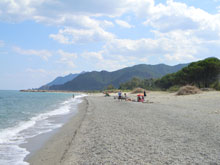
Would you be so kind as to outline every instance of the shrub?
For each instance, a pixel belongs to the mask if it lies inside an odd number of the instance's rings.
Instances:
[[[220,90],[220,82],[218,81],[217,81],[211,85],[211,87],[217,90]]]
[[[176,86],[172,86],[167,90],[170,92],[177,92],[180,88],[180,86],[174,85]]]
[[[189,85],[181,87],[177,93],[177,95],[187,95],[201,93],[201,90],[195,86],[192,86]]]
[[[131,93],[133,94],[140,93],[144,93],[145,89],[141,88],[137,88],[133,89]]]

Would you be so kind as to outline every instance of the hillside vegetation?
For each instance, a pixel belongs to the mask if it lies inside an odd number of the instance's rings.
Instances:
[[[192,63],[175,73],[168,74],[161,78],[157,79],[146,79],[142,80],[137,78],[133,78],[132,80],[125,83],[120,84],[120,89],[132,89],[138,87],[144,88],[147,89],[160,89],[165,90],[178,87],[183,86],[188,84],[196,86],[200,88],[214,88],[218,90],[220,90],[220,85],[219,81],[220,77],[220,60],[216,58],[207,58],[207,59]]]
[[[76,91],[97,90],[101,90],[105,89],[110,85],[111,85],[115,88],[119,88],[120,84],[128,81],[135,77],[139,78],[140,79],[144,79],[159,78],[167,74],[176,72],[187,65],[188,64],[182,64],[174,66],[170,66],[162,64],[155,65],[151,65],[141,64],[140,65],[136,65],[132,67],[129,67],[112,72],[105,71],[97,72],[98,71],[88,72],[78,76],[72,80],[62,85],[54,85],[50,87],[50,90],[65,90]]]

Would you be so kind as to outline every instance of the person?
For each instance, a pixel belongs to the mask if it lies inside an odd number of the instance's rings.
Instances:
[[[144,89],[144,97],[146,97],[146,91]]]
[[[124,94],[125,100],[127,98],[127,94],[125,92]]]
[[[121,100],[122,94],[121,96],[121,91],[119,91],[118,94],[118,99]]]
[[[137,102],[140,102],[140,96],[137,97]]]

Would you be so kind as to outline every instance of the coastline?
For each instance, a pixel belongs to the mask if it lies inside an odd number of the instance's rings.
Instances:
[[[72,91],[58,90],[44,90],[32,89],[28,89],[26,90],[18,90],[21,92],[43,92],[56,93],[84,93],[82,92]]]
[[[220,96],[220,92],[202,92],[201,94],[182,96],[177,96],[173,93],[159,92],[151,92],[147,94],[147,103],[140,103],[128,101],[119,101],[112,96],[104,98],[102,94],[88,95],[80,106],[79,113],[66,124],[35,154],[27,161],[31,164],[56,164],[68,165],[71,164],[154,164],[219,164],[220,160],[219,156],[220,152],[218,145],[220,134],[220,108],[219,104]],[[129,95],[129,97],[135,98],[136,95]]]
[[[41,146],[34,154],[30,155],[25,158],[25,161],[31,164],[31,165],[48,164],[59,164],[61,160],[62,160],[65,153],[71,143],[79,128],[85,116],[87,109],[88,104],[86,98],[84,97],[82,102],[77,106],[77,113],[73,116],[60,128],[53,134],[48,138],[44,145]]]

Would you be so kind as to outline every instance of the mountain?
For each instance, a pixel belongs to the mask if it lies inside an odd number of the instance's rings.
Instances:
[[[110,84],[117,88],[119,87],[120,83],[123,83],[133,78],[133,77],[137,77],[142,79],[159,78],[167,74],[176,72],[189,64],[181,64],[173,66],[166,65],[164,64],[153,65],[139,64],[141,65],[136,65],[131,67],[127,67],[116,71],[110,72],[106,71],[96,72],[98,71],[89,72],[79,75],[75,78],[72,80],[61,85],[54,85],[50,86],[49,90],[68,90],[75,91],[96,90],[101,90],[108,86]]]
[[[82,72],[78,74],[70,74],[63,77],[61,77],[61,76],[54,79],[54,80],[47,84],[40,87],[39,90],[46,90],[50,88],[51,86],[56,85],[60,85],[64,84],[69,81],[73,80],[75,78],[79,75],[84,73],[86,72]]]

